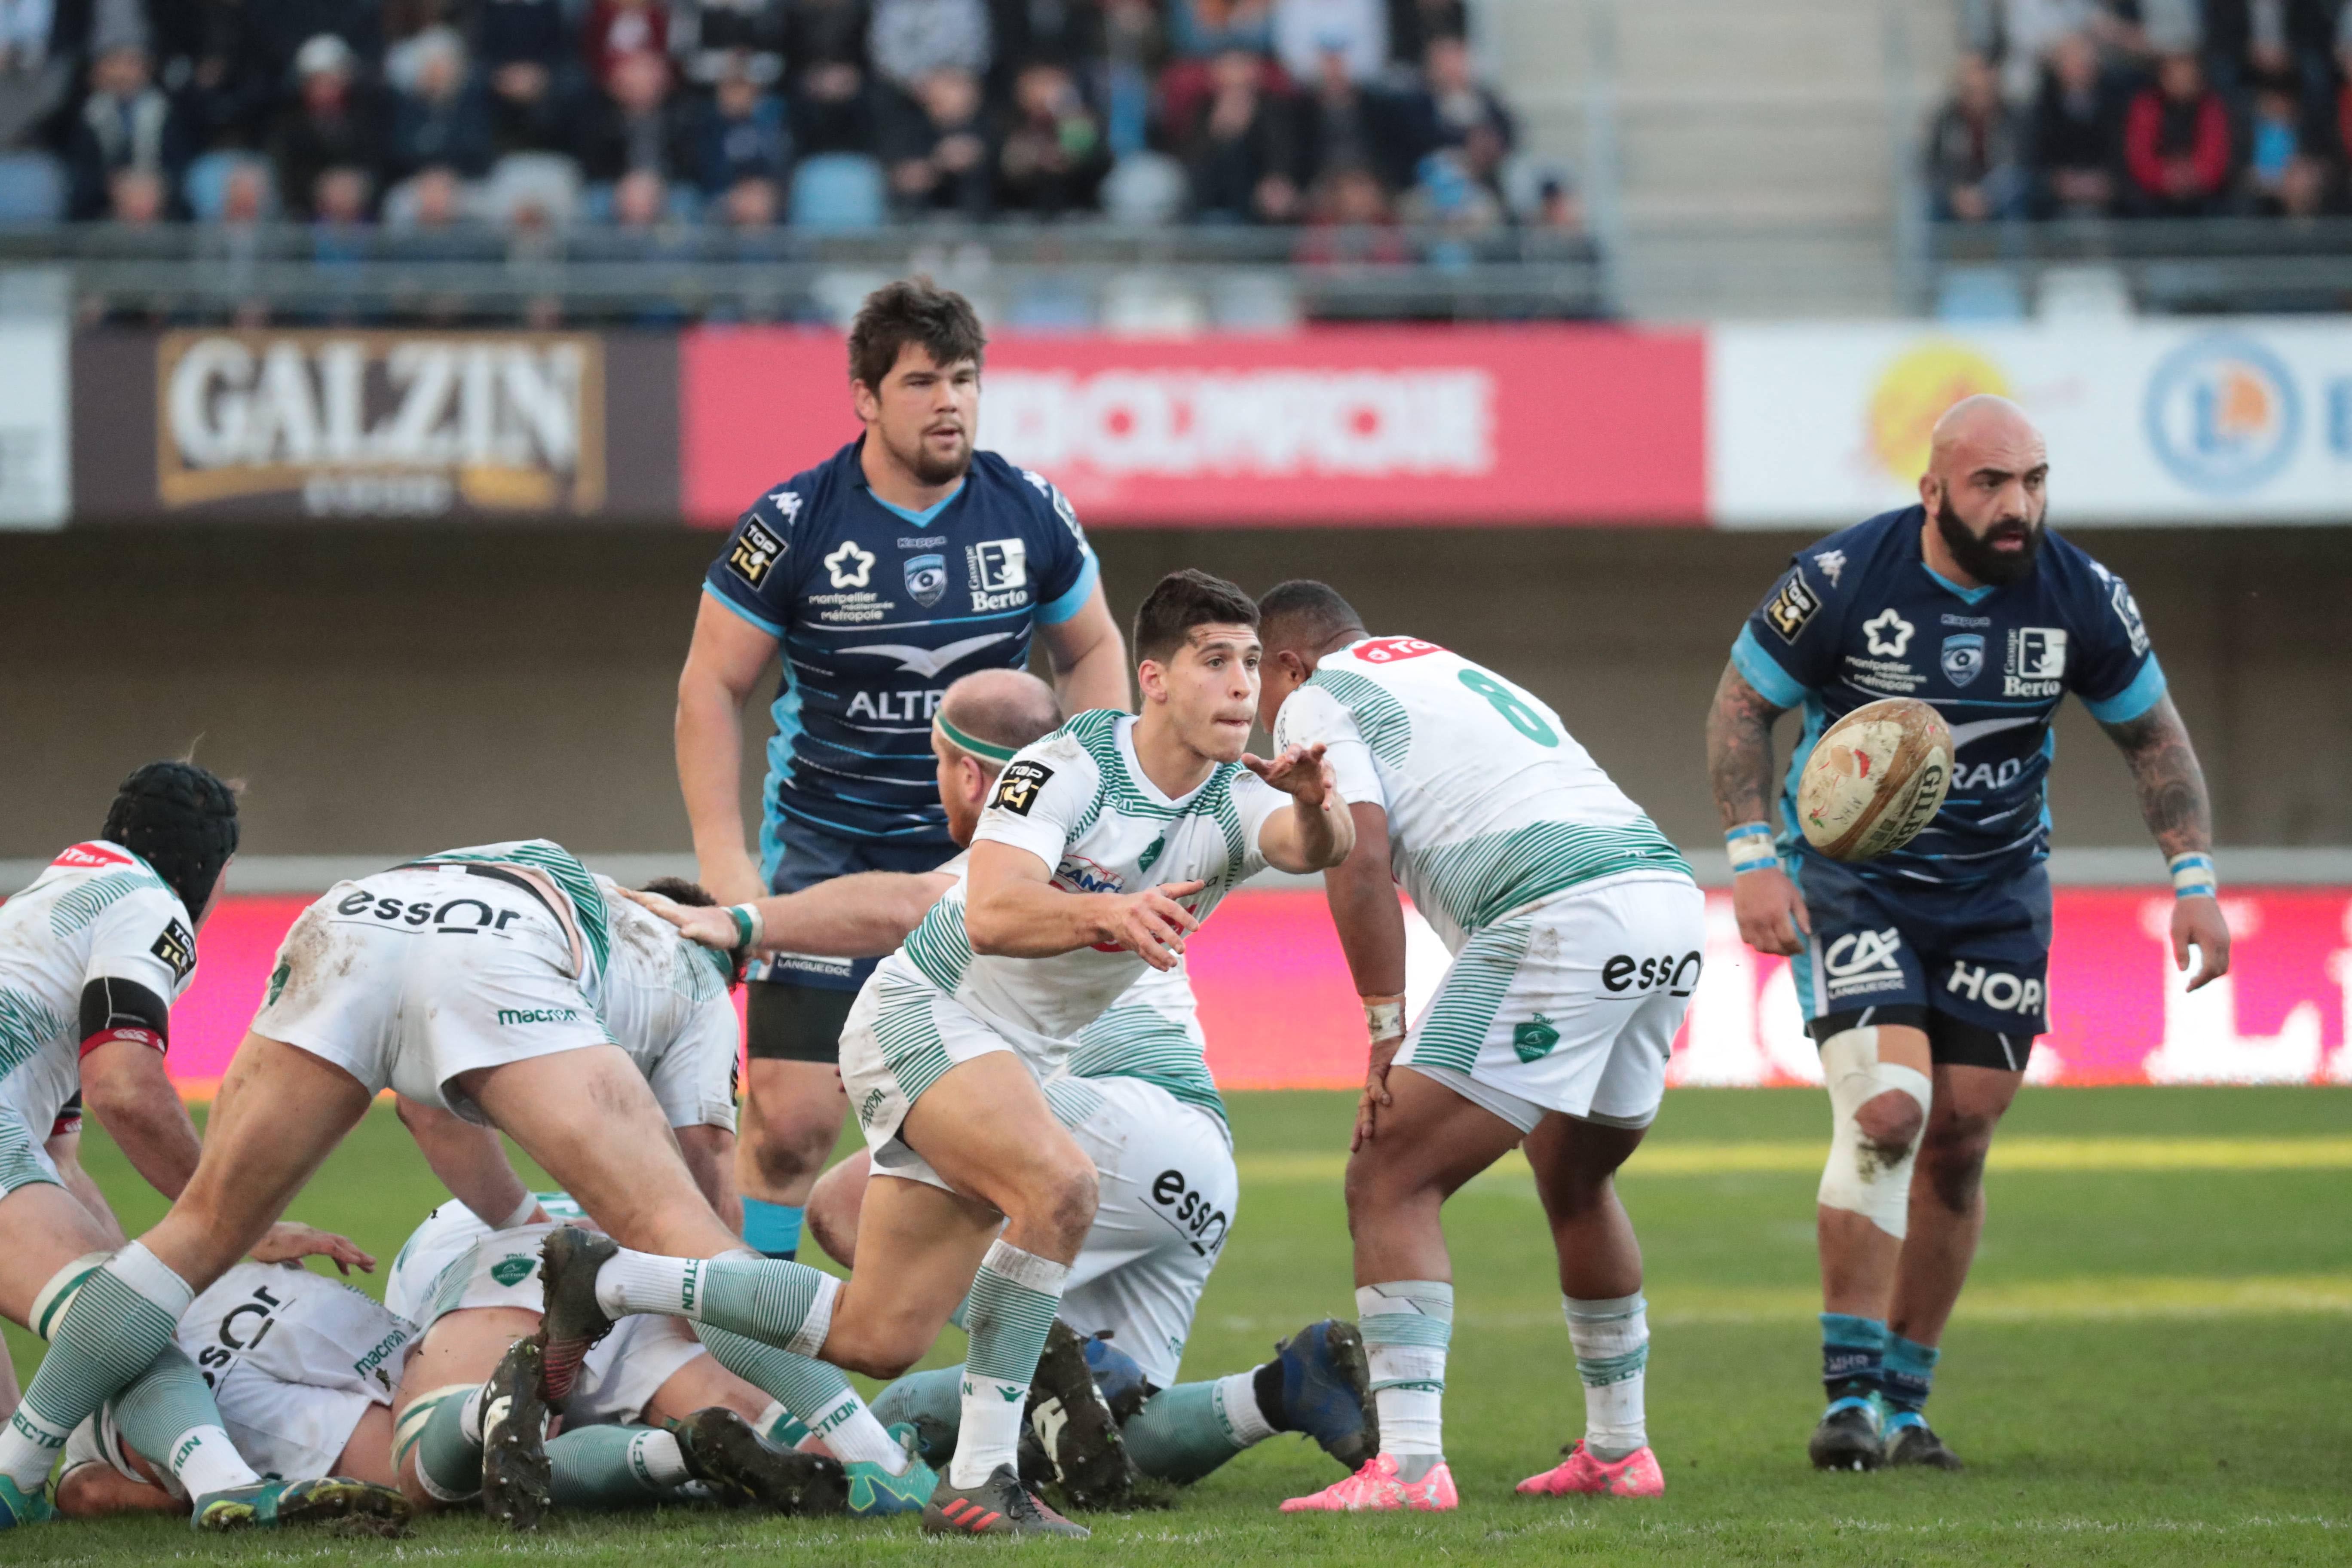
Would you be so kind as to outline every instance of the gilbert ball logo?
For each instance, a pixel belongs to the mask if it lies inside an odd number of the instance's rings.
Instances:
[[[2235,334],[2214,334],[2194,340],[2163,360],[2150,378],[2144,412],[2147,438],[2164,467],[2181,483],[2210,494],[2233,494],[2253,489],[2273,477],[2292,457],[2301,422],[2296,390],[2284,364],[2261,343]]]

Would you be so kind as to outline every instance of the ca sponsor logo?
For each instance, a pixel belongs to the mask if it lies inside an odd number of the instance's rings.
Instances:
[[[1902,945],[1898,929],[1891,927],[1881,930],[1847,932],[1835,939],[1823,952],[1822,963],[1829,992],[1833,995],[1899,986],[1905,978],[1897,956]]]
[[[2031,1015],[2040,1014],[2044,997],[2044,982],[1955,961],[1948,976],[1947,994],[1962,996],[1995,1011]]]

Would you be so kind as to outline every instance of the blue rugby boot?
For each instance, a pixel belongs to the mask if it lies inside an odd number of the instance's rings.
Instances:
[[[875,1461],[854,1461],[846,1464],[847,1511],[854,1518],[876,1518],[922,1511],[940,1485],[939,1474],[921,1458],[921,1447],[914,1425],[902,1422],[888,1426],[888,1435],[906,1451],[909,1461],[907,1470],[894,1476]]]
[[[205,1494],[194,1500],[190,1523],[196,1531],[215,1532],[359,1518],[379,1520],[395,1527],[408,1519],[412,1507],[397,1489],[334,1476],[307,1480],[276,1480]]]
[[[1082,1342],[1084,1360],[1100,1394],[1115,1420],[1122,1426],[1140,1411],[1152,1391],[1143,1370],[1134,1359],[1112,1344],[1107,1333],[1090,1336]]]
[[[1370,1392],[1368,1357],[1357,1324],[1344,1320],[1327,1319],[1307,1326],[1276,1346],[1276,1359],[1262,1369],[1256,1386],[1262,1412],[1274,1418],[1278,1429],[1302,1432],[1313,1437],[1328,1455],[1353,1473],[1379,1451],[1378,1419]],[[1279,1374],[1278,1400],[1270,1402],[1265,1395],[1276,1390],[1271,1374]]]
[[[56,1517],[45,1485],[37,1486],[29,1493],[21,1490],[11,1479],[0,1475],[0,1530],[49,1521]]]

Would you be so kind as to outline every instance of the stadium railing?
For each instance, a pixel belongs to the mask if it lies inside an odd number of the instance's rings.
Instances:
[[[128,227],[101,224],[0,227],[0,268],[37,266],[66,273],[80,321],[189,321],[673,324],[682,320],[827,321],[877,279],[919,268],[950,279],[982,279],[1003,324],[1076,328],[1118,324],[1115,312],[1139,288],[1190,303],[1198,325],[1278,326],[1292,321],[1589,319],[1613,314],[1598,254],[1583,236],[1508,229],[1476,235],[1402,226],[1360,237],[1343,229],[988,224],[900,225],[847,233],[677,227],[505,229],[476,223],[429,230],[329,229],[289,224]]]
[[[2053,272],[2100,268],[2114,276],[2132,308],[2156,313],[2352,311],[2352,218],[2218,217],[2195,219],[2076,219],[1969,224],[1945,222],[1928,226],[1927,303],[1943,302],[1946,314],[1996,315],[2030,307]],[[1964,311],[1950,308],[1956,298],[1974,302]]]

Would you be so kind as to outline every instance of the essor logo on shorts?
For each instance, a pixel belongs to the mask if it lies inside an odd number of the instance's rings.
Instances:
[[[1445,651],[1441,646],[1418,638],[1396,637],[1372,639],[1353,648],[1353,657],[1369,663],[1385,664]]]
[[[1228,1215],[1191,1184],[1181,1171],[1169,1168],[1155,1177],[1150,1191],[1155,1203],[1168,1213],[1164,1215],[1183,1234],[1197,1254],[1206,1257],[1222,1247],[1230,1222]]]
[[[784,544],[757,521],[746,520],[730,548],[727,563],[729,570],[751,587],[760,587],[775,562],[784,552]]]
[[[1968,998],[1995,1011],[2039,1016],[2044,1000],[2044,982],[1955,961],[1948,977],[1947,993]]]
[[[159,935],[151,949],[152,953],[169,965],[177,980],[186,980],[196,962],[194,938],[184,923],[174,917]]]
[[[1765,608],[1764,616],[1784,641],[1793,642],[1820,606],[1821,601],[1805,582],[1801,573],[1792,571],[1785,584]]]
[[[990,801],[991,808],[1000,808],[1024,817],[1029,815],[1040,791],[1053,775],[1053,769],[1033,760],[1020,758],[1004,768]]]
[[[499,1026],[517,1026],[577,1022],[580,1016],[577,1008],[499,1009],[495,1019]]]
[[[1702,954],[1695,950],[1679,957],[1668,954],[1637,960],[1627,954],[1614,955],[1601,967],[1603,988],[1613,994],[1650,991],[1665,986],[1674,996],[1690,995],[1702,966]]]
[[[1827,980],[1827,991],[1832,997],[1900,987],[1906,981],[1896,955],[1902,946],[1898,929],[1893,928],[1846,933],[1834,940],[1822,954],[1822,966]]]

